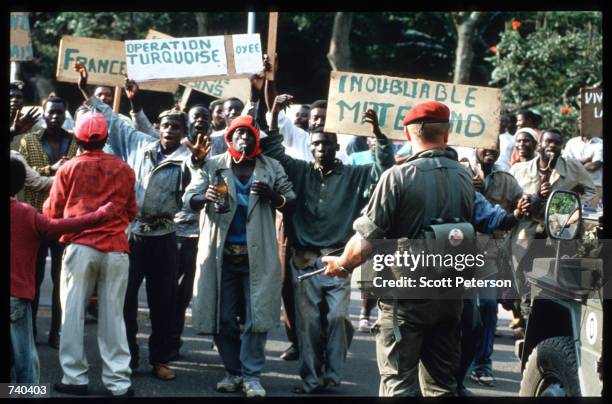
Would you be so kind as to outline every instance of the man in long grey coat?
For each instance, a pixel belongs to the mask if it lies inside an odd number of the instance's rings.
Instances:
[[[268,330],[278,326],[280,315],[281,285],[279,256],[276,248],[275,209],[283,208],[295,200],[293,189],[281,165],[276,160],[259,154],[259,129],[252,116],[241,116],[233,121],[225,134],[228,150],[203,162],[192,160],[187,164],[192,171],[192,181],[186,190],[183,201],[195,210],[203,210],[200,217],[200,234],[193,299],[193,327],[203,333],[213,334],[226,370],[226,377],[217,384],[217,391],[230,392],[236,391],[241,387],[248,397],[265,396],[265,391],[258,381],[265,359],[264,349]],[[229,211],[221,214],[215,206],[224,199],[215,186],[220,176],[226,184],[229,197]],[[245,322],[242,336],[236,319],[239,315]]]

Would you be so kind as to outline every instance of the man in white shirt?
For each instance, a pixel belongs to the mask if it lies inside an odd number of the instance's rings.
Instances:
[[[500,116],[500,126],[499,131],[500,153],[496,164],[504,171],[509,171],[511,164],[511,158],[514,145],[514,132],[511,128],[516,125],[516,116],[509,114],[505,114]]]
[[[600,203],[602,192],[603,150],[603,141],[601,137],[592,137],[585,135],[572,138],[567,143],[562,153],[564,157],[571,157],[579,161],[590,174],[597,190],[596,195],[590,203],[593,207],[597,207]]]
[[[307,131],[297,126],[285,112],[281,111],[278,116],[279,133],[283,136],[283,142],[286,154],[292,157],[311,162],[315,162],[310,147],[310,139],[309,132],[318,127],[325,125],[327,102],[326,100],[318,100],[311,104]],[[341,150],[336,153],[336,158],[340,160],[346,165],[350,165],[350,157],[343,151]],[[292,95],[284,94],[284,98],[285,102],[290,103],[293,99]],[[269,111],[266,115],[269,125],[271,121],[271,114]]]

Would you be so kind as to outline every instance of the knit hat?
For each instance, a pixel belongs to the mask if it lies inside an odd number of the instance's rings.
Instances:
[[[228,147],[227,151],[235,158],[238,159],[242,157],[242,154],[233,149],[231,142],[232,134],[240,127],[245,127],[255,136],[255,149],[245,158],[252,159],[261,154],[260,143],[260,130],[255,118],[249,115],[243,115],[245,116],[240,116],[234,119],[225,134],[225,140]]]

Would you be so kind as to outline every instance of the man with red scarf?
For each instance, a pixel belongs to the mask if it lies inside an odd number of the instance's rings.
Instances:
[[[192,179],[182,200],[196,211],[201,211],[201,228],[192,306],[192,326],[200,332],[213,335],[227,374],[217,385],[217,391],[234,392],[242,388],[247,397],[263,397],[266,393],[259,380],[265,361],[265,346],[268,330],[278,327],[280,315],[280,260],[275,246],[276,238],[274,209],[284,209],[296,196],[281,165],[276,160],[262,155],[259,147],[260,131],[254,118],[248,115],[235,118],[226,131],[225,140],[228,146],[226,152],[204,160],[193,156],[188,162]],[[223,196],[214,186],[220,176],[227,186],[229,211],[222,213],[215,208],[216,203],[222,202]],[[241,334],[237,316],[245,323]]]

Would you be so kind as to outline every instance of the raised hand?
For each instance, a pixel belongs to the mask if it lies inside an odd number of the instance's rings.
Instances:
[[[281,110],[285,110],[293,101],[293,96],[292,96],[288,94],[281,94],[283,95],[279,95],[275,98],[273,107],[272,111],[273,113],[277,113],[281,111]]]
[[[385,137],[382,133],[380,129],[379,124],[377,113],[373,109],[369,109],[363,113],[362,117],[362,121],[370,125],[373,134],[378,138]]]
[[[86,99],[90,98],[89,97],[88,88],[87,90],[88,73],[87,69],[83,63],[79,62],[74,62],[73,66],[75,71],[79,74],[79,78],[77,83],[79,89]]]
[[[200,162],[204,160],[209,153],[212,147],[209,136],[201,133],[198,133],[196,137],[196,143],[192,144],[187,137],[183,139],[183,143],[191,152],[194,160]]]
[[[10,130],[16,134],[24,133],[30,130],[35,123],[41,116],[39,112],[35,108],[31,108],[27,113],[21,116],[21,107],[16,112],[13,122]]]
[[[137,83],[133,80],[129,79],[126,75],[124,83],[124,91],[126,95],[127,98],[131,101],[137,96],[139,92],[139,88]]]

